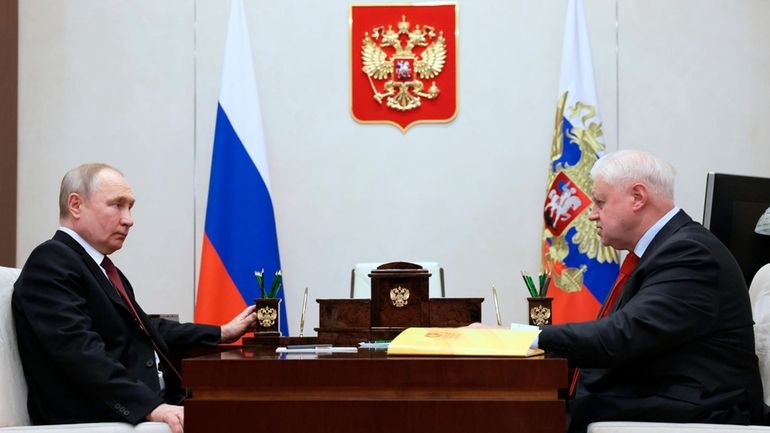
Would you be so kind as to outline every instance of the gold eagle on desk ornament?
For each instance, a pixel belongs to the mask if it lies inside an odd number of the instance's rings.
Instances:
[[[447,59],[447,45],[442,31],[436,33],[435,28],[427,25],[416,25],[412,31],[406,17],[402,14],[402,20],[397,26],[397,31],[390,26],[385,31],[384,26],[373,27],[371,37],[367,31],[363,39],[362,47],[363,71],[368,77],[375,99],[380,105],[385,98],[387,107],[400,111],[413,110],[421,105],[421,97],[432,99],[438,97],[440,91],[433,80],[426,93],[423,90],[425,85],[417,76],[423,79],[433,79],[441,73]],[[374,80],[386,80],[381,92],[375,85]],[[426,47],[419,56],[412,51],[416,47]],[[384,49],[389,47],[395,50],[390,59]]]
[[[269,307],[261,307],[257,312],[257,319],[262,327],[268,327],[272,326],[275,322],[278,316],[276,309]]]
[[[409,289],[401,286],[398,286],[390,290],[390,297],[392,305],[397,308],[403,308],[408,304],[408,300],[410,296],[410,292]]]

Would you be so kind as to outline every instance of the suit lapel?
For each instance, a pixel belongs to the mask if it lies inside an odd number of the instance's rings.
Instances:
[[[657,249],[674,233],[678,231],[684,225],[693,221],[682,209],[673,216],[674,217],[665,224],[652,240],[626,283],[617,306],[615,309],[617,311],[635,295],[641,287],[644,276],[644,266],[655,254]]]
[[[125,311],[133,324],[139,328],[134,319],[132,313],[116,289],[102,270],[101,266],[95,263],[93,259],[78,242],[65,232],[57,231],[52,239],[62,242],[80,254],[83,261],[99,284],[100,287],[111,300],[115,304]],[[167,359],[171,359],[169,355],[170,351],[167,345],[156,329],[152,322],[134,300],[133,303],[138,315],[149,335],[149,337],[165,355]],[[133,289],[130,284],[118,268],[119,276],[122,280],[130,298],[133,297]],[[166,375],[166,381],[176,381],[175,378]],[[174,384],[177,388],[180,384]]]
[[[114,303],[131,315],[130,310],[100,267],[78,242],[65,232],[57,231],[52,239],[62,242],[80,254],[84,263],[94,277],[98,282],[100,287],[111,300]]]

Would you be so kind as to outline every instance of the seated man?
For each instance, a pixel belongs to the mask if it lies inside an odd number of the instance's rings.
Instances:
[[[28,410],[33,424],[121,421],[135,424],[145,420],[167,422],[175,433],[182,433],[184,414],[181,404],[185,396],[179,373],[179,355],[194,345],[214,345],[237,340],[254,324],[256,317],[253,306],[246,309],[225,326],[182,324],[160,319],[150,319],[136,302],[131,284],[109,259],[109,255],[121,248],[133,222],[131,215],[134,198],[130,186],[119,171],[104,164],[84,164],[68,172],[62,180],[59,203],[61,226],[52,239],[38,246],[30,255],[15,286],[12,304],[20,353],[28,388]]]
[[[609,314],[595,321],[543,327],[538,342],[539,347],[551,353],[568,358],[571,365],[581,368],[574,399],[569,402],[569,431],[584,431],[590,422],[606,420],[653,421],[745,424],[762,422],[762,389],[754,345],[753,324],[747,287],[738,265],[726,247],[707,230],[674,205],[673,197],[674,171],[670,165],[647,152],[621,151],[602,157],[592,169],[594,206],[588,217],[596,223],[602,244],[629,251],[628,261],[638,260],[615,299],[609,295],[606,307]]]

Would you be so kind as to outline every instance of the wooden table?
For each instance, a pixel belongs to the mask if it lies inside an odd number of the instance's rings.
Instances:
[[[540,432],[563,433],[565,425],[565,402],[558,399],[558,389],[567,387],[567,361],[559,358],[453,357],[421,357],[387,356],[384,351],[372,350],[324,355],[302,354],[278,355],[271,349],[244,349],[183,360],[183,382],[194,394],[185,404],[185,433],[252,432],[417,432]]]

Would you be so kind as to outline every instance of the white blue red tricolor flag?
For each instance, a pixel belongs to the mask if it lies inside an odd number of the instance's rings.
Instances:
[[[560,93],[557,106],[544,204],[543,267],[553,275],[547,295],[553,297],[553,323],[577,322],[596,319],[598,312],[618,273],[618,254],[614,249],[602,246],[597,235],[595,224],[587,219],[591,204],[590,198],[592,183],[589,170],[605,149],[592,66],[590,45],[584,16],[582,0],[569,0],[568,4],[561,64]]]
[[[217,113],[204,235],[202,245],[201,266],[195,314],[195,322],[218,324],[226,323],[261,295],[254,273],[264,269],[266,288],[270,287],[274,273],[281,268],[264,137],[248,32],[242,0],[233,0],[226,39],[221,90]],[[289,335],[285,311],[285,302],[281,302],[281,334]],[[277,296],[284,298],[282,287]]]

